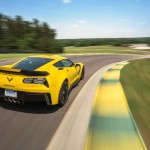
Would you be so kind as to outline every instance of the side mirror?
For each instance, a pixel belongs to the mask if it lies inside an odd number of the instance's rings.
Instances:
[[[78,67],[80,67],[80,64],[75,64],[75,68]]]

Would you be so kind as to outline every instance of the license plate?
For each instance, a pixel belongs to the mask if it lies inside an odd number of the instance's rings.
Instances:
[[[17,91],[11,90],[9,90],[5,89],[5,96],[13,97],[17,97]]]

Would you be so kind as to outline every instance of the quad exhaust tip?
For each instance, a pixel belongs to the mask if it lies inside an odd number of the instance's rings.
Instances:
[[[18,100],[14,98],[8,97],[4,97],[4,99],[3,97],[4,101],[9,102],[13,103],[12,102],[16,104],[20,104],[24,103],[20,100]]]
[[[8,98],[9,103],[10,102],[13,102],[12,98]]]
[[[13,98],[13,102],[16,103],[18,102]]]
[[[4,101],[8,101],[9,100],[5,97],[4,96]]]

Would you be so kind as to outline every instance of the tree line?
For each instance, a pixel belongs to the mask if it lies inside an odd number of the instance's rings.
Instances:
[[[56,35],[56,30],[53,29],[49,27],[49,26],[46,22],[42,22],[42,24],[38,19],[34,19],[31,21],[24,20],[21,16],[16,16],[13,18],[10,17],[0,13],[0,52],[9,52],[7,53],[14,52],[42,52],[55,53],[59,53],[63,52],[63,47],[60,41],[59,41],[55,39]]]
[[[64,46],[74,46],[79,47],[90,46],[105,45],[121,46],[127,46],[131,44],[142,44],[140,43],[149,44],[150,46],[150,37],[143,37],[139,38],[99,38],[83,39],[62,39],[60,40]]]
[[[24,52],[40,52],[55,53],[59,53],[63,52],[63,47],[70,46],[74,46],[78,47],[87,46],[106,45],[123,46],[127,46],[130,44],[132,44],[145,43],[150,45],[150,37],[132,38],[99,38],[79,39],[63,39],[57,40],[55,39],[56,35],[56,30],[49,27],[49,25],[45,22],[41,22],[37,19],[34,19],[31,21],[24,20],[21,16],[16,16],[13,18],[0,13],[0,52],[3,53]]]

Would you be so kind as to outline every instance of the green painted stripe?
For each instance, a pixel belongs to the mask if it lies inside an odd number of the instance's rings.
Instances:
[[[109,72],[116,71],[120,71],[120,69],[117,69],[113,68],[115,69],[112,68],[107,71]]]
[[[127,133],[128,134],[134,134],[132,133],[136,131],[136,129],[132,124],[132,122],[129,116],[127,117],[122,117],[124,116],[120,117],[110,116],[109,117],[97,115],[94,112],[90,121],[89,128],[89,130],[93,131],[93,134],[100,134],[101,136],[101,132],[106,132],[110,133],[114,135],[122,136],[121,134]]]
[[[117,79],[106,79],[102,78],[99,83],[102,84],[115,84],[119,82],[119,80]]]

